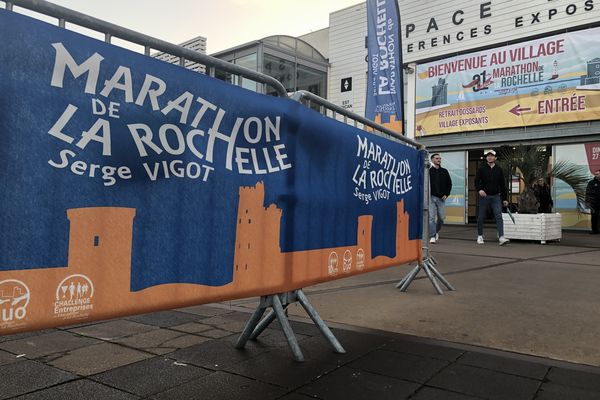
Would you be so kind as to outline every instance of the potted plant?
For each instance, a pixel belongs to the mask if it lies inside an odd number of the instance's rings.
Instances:
[[[578,210],[583,211],[582,205],[585,201],[585,189],[589,178],[586,170],[575,164],[565,161],[560,161],[550,167],[550,156],[545,147],[530,145],[520,145],[513,147],[504,147],[500,149],[498,163],[507,173],[507,177],[517,176],[522,184],[523,189],[519,194],[517,205],[518,212],[513,214],[511,219],[508,214],[503,214],[505,231],[505,236],[510,239],[535,240],[545,244],[547,240],[560,240],[562,236],[562,221],[559,213],[551,213],[551,207],[542,199],[543,210],[540,210],[540,193],[544,193],[547,189],[547,184],[552,178],[562,180],[572,188],[578,200]]]

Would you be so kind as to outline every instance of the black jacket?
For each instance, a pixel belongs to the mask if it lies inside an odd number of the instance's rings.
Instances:
[[[502,169],[496,164],[492,169],[485,161],[477,171],[475,179],[475,187],[477,192],[483,190],[488,195],[500,195],[503,201],[507,199],[506,187]]]
[[[452,188],[452,182],[449,174],[446,169],[441,167],[437,168],[431,166],[429,170],[430,178],[430,186],[431,190],[430,194],[439,198],[441,198],[444,196],[449,196]]]
[[[588,184],[586,190],[586,202],[592,207],[596,208],[600,206],[600,180],[593,178]]]

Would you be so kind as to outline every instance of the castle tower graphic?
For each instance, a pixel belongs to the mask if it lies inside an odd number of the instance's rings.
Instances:
[[[280,252],[280,235],[282,212],[275,204],[264,206],[264,183],[258,183],[251,187],[240,187],[237,219],[232,283],[217,287],[187,283],[167,283],[132,292],[130,287],[135,209],[115,207],[93,207],[66,210],[70,224],[68,265],[63,267],[17,270],[0,273],[1,282],[6,277],[26,284],[30,291],[30,300],[24,319],[17,324],[0,326],[0,334],[52,327],[69,322],[55,318],[54,305],[59,284],[67,277],[78,274],[83,275],[94,285],[93,308],[90,314],[82,315],[85,320],[96,320],[205,303],[285,292],[333,279],[328,268],[329,258],[334,252],[341,265],[337,277],[347,276],[413,261],[421,257],[421,240],[408,240],[408,214],[404,212],[403,201],[397,203],[396,254],[394,258],[383,256],[372,258],[372,235],[373,215],[358,216],[356,245],[292,252]],[[3,287],[2,299],[15,294]]]

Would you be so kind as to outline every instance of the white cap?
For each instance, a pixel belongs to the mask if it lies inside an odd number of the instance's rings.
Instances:
[[[484,150],[484,155],[487,155],[491,153],[492,154],[495,156],[496,156],[496,152],[492,149],[488,149]]]

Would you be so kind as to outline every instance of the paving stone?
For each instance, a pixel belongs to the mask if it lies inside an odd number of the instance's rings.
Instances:
[[[299,393],[293,392],[295,393],[290,393],[278,399],[279,400],[307,400],[312,399],[314,400],[314,397],[307,395],[306,395]]]
[[[262,348],[250,343],[243,349],[236,349],[230,341],[222,339],[218,339],[192,346],[185,349],[181,349],[168,356],[180,362],[189,363],[197,366],[215,370],[219,370],[234,364],[250,359],[268,351],[268,348]]]
[[[113,342],[155,354],[166,354],[181,348],[185,348],[197,344],[202,343],[211,339],[178,332],[167,329],[154,329],[154,330],[123,338],[118,339]]]
[[[229,336],[234,334],[230,331],[218,329],[211,329],[206,331],[197,333],[197,334],[208,338],[217,339],[228,337]]]
[[[0,399],[7,399],[19,395],[38,390],[77,378],[76,376],[67,372],[45,365],[35,361],[27,360],[26,361],[13,363],[6,365],[0,367]]]
[[[350,367],[361,370],[415,382],[424,383],[449,364],[447,361],[428,358],[413,355],[382,350],[377,350],[349,364]]]
[[[6,342],[9,341],[18,340],[34,336],[36,336],[49,333],[57,330],[55,329],[47,329],[49,330],[44,330],[28,332],[21,333],[9,335],[0,335],[0,343]]]
[[[458,363],[497,371],[520,376],[527,377],[539,380],[543,380],[549,368],[544,365],[517,359],[481,353],[467,352],[458,361]]]
[[[57,331],[52,331],[44,334],[31,336],[22,339],[5,342],[0,344],[0,348],[15,354],[24,354],[29,359],[35,359],[41,357],[64,353],[64,352],[98,343],[98,340],[79,336],[69,332]]]
[[[170,329],[184,332],[189,333],[198,333],[214,329],[214,327],[210,325],[203,324],[203,323],[194,322],[190,322],[181,325],[177,325],[169,328]]]
[[[46,400],[69,399],[102,400],[132,400],[139,399],[139,397],[86,379],[81,379],[73,381],[36,392],[15,398],[13,400]]]
[[[298,392],[323,399],[330,400],[363,400],[384,400],[391,399],[396,400],[406,398],[418,388],[418,384],[394,378],[371,373],[354,369],[347,367],[341,367],[333,372],[299,389]]]
[[[185,323],[201,321],[202,318],[190,313],[169,310],[167,311],[163,311],[145,314],[129,317],[126,318],[129,320],[144,324],[156,326],[165,328],[168,327],[180,325]]]
[[[184,312],[204,317],[209,317],[231,313],[232,311],[228,309],[213,307],[209,305],[199,305],[183,308],[177,309],[176,311]]]
[[[570,370],[562,368],[551,368],[547,377],[548,381],[553,383],[580,388],[593,391],[600,392],[600,373],[598,374],[587,372],[583,372],[574,370]]]
[[[308,359],[303,362],[297,362],[293,360],[291,353],[279,352],[269,352],[239,363],[223,368],[227,371],[261,381],[292,389],[297,388],[304,384],[308,383],[337,368],[337,364],[334,362],[327,363]]]
[[[286,391],[285,389],[242,377],[222,372],[217,372],[187,383],[150,398],[160,400],[179,400],[183,399],[190,400],[204,400],[209,399],[213,400],[252,399],[268,400],[280,398]]]
[[[450,361],[454,361],[464,353],[464,351],[447,347],[405,340],[399,340],[395,340],[385,345],[386,346],[382,348],[386,350],[417,355],[432,358]]]
[[[70,331],[83,335],[93,337],[105,340],[113,340],[119,338],[133,335],[157,329],[156,327],[151,325],[129,321],[124,319],[119,320],[115,320],[81,327],[73,329]]]
[[[175,362],[174,360],[162,357],[157,357],[146,360],[111,370],[90,378],[94,380],[115,388],[131,392],[144,397],[164,391],[183,384],[187,382],[203,376],[208,375],[210,371],[187,364]]]
[[[566,400],[564,399],[573,400],[596,400],[600,399],[600,392],[583,389],[570,386],[559,385],[552,383],[544,383],[541,388],[535,400]]]
[[[446,368],[428,382],[428,385],[455,392],[492,399],[507,400],[532,399],[541,383],[538,381],[527,378],[469,366],[457,364],[453,364]]]
[[[9,364],[20,361],[21,361],[25,360],[21,357],[17,358],[17,355],[9,353],[10,352],[0,351],[0,366]]]
[[[412,400],[477,400],[482,398],[446,391],[437,388],[427,387],[423,387],[417,391],[416,395],[409,398]]]
[[[148,358],[152,357],[152,355],[135,350],[126,348],[115,344],[107,343],[102,343],[72,351],[65,355],[50,362],[53,366],[85,376],[102,372],[110,369],[129,364]]]

